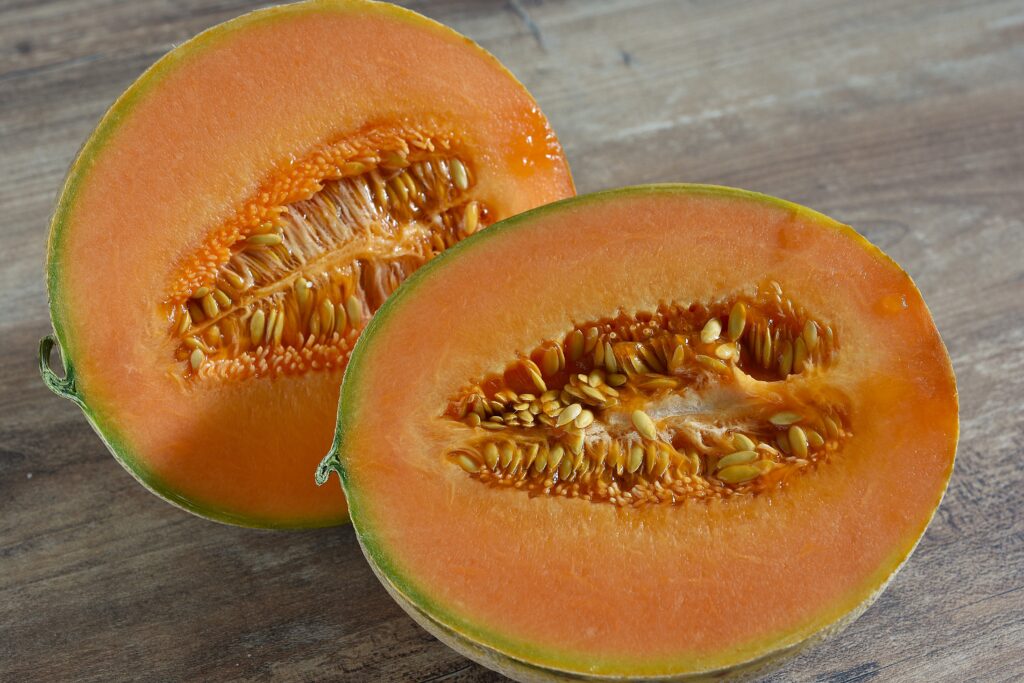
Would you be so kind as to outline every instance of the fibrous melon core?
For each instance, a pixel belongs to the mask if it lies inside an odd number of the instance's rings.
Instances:
[[[469,156],[447,137],[435,137],[404,131],[389,136],[371,135],[326,148],[272,178],[251,203],[187,259],[173,283],[164,310],[176,348],[172,369],[193,380],[230,380],[342,368],[362,327],[393,290],[410,274],[428,260],[489,222],[488,208],[472,198],[474,176]]]
[[[482,483],[524,490],[533,495],[556,495],[624,506],[749,495],[784,486],[789,478],[811,471],[839,454],[849,433],[848,400],[828,383],[828,370],[840,350],[834,327],[811,316],[787,297],[774,281],[750,292],[707,304],[663,304],[652,313],[625,314],[575,325],[562,341],[546,341],[508,366],[503,373],[468,383],[450,400],[444,417],[457,423],[446,457]]]

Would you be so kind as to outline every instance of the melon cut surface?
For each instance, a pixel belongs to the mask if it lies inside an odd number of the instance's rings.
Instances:
[[[531,96],[497,60],[466,38],[428,19],[395,6],[351,0],[323,0],[260,10],[208,30],[161,58],[110,108],[70,169],[51,227],[46,267],[54,334],[41,344],[41,369],[50,388],[76,401],[119,461],[148,488],[181,507],[206,517],[248,526],[299,527],[335,524],[347,519],[343,495],[336,489],[316,489],[311,475],[331,440],[341,374],[356,338],[380,304],[411,272],[459,240],[506,216],[573,194],[572,179],[558,142]],[[60,344],[65,376],[49,369],[52,348]]]
[[[915,283],[893,261],[850,228],[809,209],[755,193],[711,186],[667,185],[621,189],[560,202],[519,215],[468,239],[416,274],[386,303],[357,343],[343,384],[335,446],[318,473],[339,472],[362,548],[386,588],[421,625],[466,655],[521,680],[634,678],[673,679],[716,673],[749,673],[842,627],[866,609],[910,555],[941,500],[952,470],[958,434],[957,390],[948,356]],[[438,311],[436,301],[459,300],[458,313]]]

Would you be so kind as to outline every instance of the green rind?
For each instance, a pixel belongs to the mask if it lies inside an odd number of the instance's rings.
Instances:
[[[268,519],[237,515],[209,503],[192,500],[180,494],[145,466],[127,445],[127,439],[115,426],[110,418],[89,405],[88,391],[74,382],[76,350],[72,331],[68,329],[66,303],[61,280],[61,263],[65,256],[66,236],[79,191],[87,179],[92,164],[136,105],[174,69],[208,49],[216,46],[221,39],[252,26],[307,13],[326,11],[357,12],[369,9],[395,19],[427,27],[461,39],[481,53],[514,82],[525,88],[496,58],[470,39],[418,13],[388,3],[359,0],[308,0],[308,1],[257,10],[207,29],[169,52],[147,69],[108,109],[69,167],[51,222],[47,246],[46,277],[49,309],[53,333],[41,339],[39,360],[41,373],[46,384],[55,393],[74,402],[81,407],[91,425],[115,458],[133,477],[154,494],[189,512],[214,521],[253,528],[296,529],[314,528],[344,524],[348,519],[292,520]],[[64,383],[49,367],[48,355],[44,360],[42,346],[59,346],[66,378],[71,378],[70,383]]]
[[[509,218],[451,247],[413,274],[379,309],[355,345],[343,379],[334,444],[317,471],[317,479],[323,484],[331,471],[337,472],[349,504],[349,514],[362,550],[382,584],[410,616],[433,635],[466,656],[519,680],[680,680],[727,675],[750,676],[841,630],[863,613],[880,594],[911,555],[931,521],[943,497],[954,466],[952,460],[942,490],[931,515],[908,548],[896,552],[866,585],[876,585],[876,590],[851,608],[831,613],[768,646],[759,642],[745,649],[757,652],[722,669],[690,670],[681,662],[622,663],[631,671],[630,675],[587,673],[590,664],[581,656],[522,642],[482,628],[444,608],[428,596],[425,590],[400,571],[398,559],[389,555],[374,534],[370,520],[362,518],[363,501],[345,466],[345,434],[353,413],[358,412],[364,358],[373,346],[375,335],[387,325],[389,319],[416,291],[419,285],[443,269],[448,262],[498,236],[529,224],[532,220],[567,209],[626,197],[687,194],[717,196],[763,203],[782,208],[857,241],[860,246],[891,267],[903,272],[899,265],[852,228],[812,209],[765,194],[721,186],[693,184],[661,184],[620,188],[558,201]],[[562,665],[557,668],[541,663],[559,661]]]
[[[57,345],[57,341],[53,335],[46,335],[39,341],[38,362],[40,373],[45,384],[52,392],[73,402],[83,408],[85,407],[77,391],[75,375],[72,367],[68,365],[62,353],[61,360],[63,371],[63,378],[54,372],[51,366],[51,359],[53,348]]]

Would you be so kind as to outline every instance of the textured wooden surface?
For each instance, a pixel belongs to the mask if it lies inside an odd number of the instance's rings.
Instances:
[[[452,1],[409,4],[473,37],[503,60],[535,94],[567,148],[580,191],[651,181],[686,180],[743,186],[802,202],[852,224],[899,261],[917,280],[950,349],[961,391],[962,436],[957,468],[943,506],[915,555],[881,600],[841,637],[816,647],[767,677],[777,681],[1006,681],[1024,678],[1024,417],[1024,7],[1019,0],[967,3],[937,0],[875,2],[671,0],[573,0],[489,2]],[[37,339],[49,330],[42,273],[47,221],[63,172],[107,105],[150,63],[192,34],[250,8],[246,1],[0,0],[0,460],[0,680],[494,680],[496,676],[456,655],[417,628],[388,598],[365,565],[349,528],[301,533],[254,532],[209,523],[172,508],[144,491],[110,458],[76,407],[46,392],[33,365]]]

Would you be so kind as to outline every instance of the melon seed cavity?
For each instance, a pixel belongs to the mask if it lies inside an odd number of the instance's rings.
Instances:
[[[558,496],[631,507],[753,495],[785,486],[787,482],[828,462],[849,435],[846,403],[835,390],[823,391],[829,367],[838,355],[839,343],[833,328],[810,316],[783,294],[781,286],[772,281],[749,295],[737,295],[712,304],[662,305],[653,313],[625,314],[573,326],[563,339],[545,341],[498,373],[467,384],[449,402],[444,418],[455,422],[454,445],[445,452],[448,460],[481,484],[521,490],[533,495]]]
[[[175,368],[189,381],[241,380],[251,378],[342,368],[360,330],[389,294],[416,269],[447,248],[490,222],[488,208],[473,198],[475,179],[469,156],[448,139],[405,130],[399,134],[367,136],[322,150],[274,177],[230,223],[214,234],[180,269],[164,307],[174,345]]]

